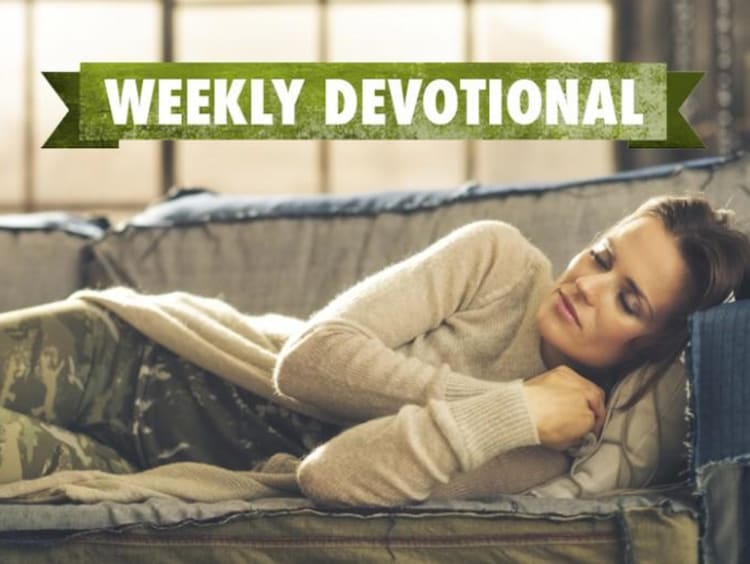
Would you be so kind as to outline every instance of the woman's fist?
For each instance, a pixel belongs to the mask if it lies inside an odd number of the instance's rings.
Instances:
[[[564,450],[574,445],[587,433],[593,431],[598,435],[602,428],[605,416],[605,394],[602,389],[570,368],[563,365],[543,373],[524,382],[524,389],[530,411],[542,445],[558,450]]]

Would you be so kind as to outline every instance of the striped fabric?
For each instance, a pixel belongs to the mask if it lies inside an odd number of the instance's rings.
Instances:
[[[725,304],[693,315],[691,322],[691,344],[689,357],[692,386],[692,403],[694,412],[693,451],[694,469],[699,468],[709,463],[744,455],[750,455],[750,300]]]
[[[694,416],[691,441],[692,451],[692,474],[701,503],[703,530],[701,549],[703,562],[728,564],[750,562],[750,439],[750,320],[750,300],[725,304],[693,315],[690,323],[691,339],[689,358],[691,390],[691,405]]]

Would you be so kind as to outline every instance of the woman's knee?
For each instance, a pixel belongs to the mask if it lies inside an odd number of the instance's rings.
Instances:
[[[0,405],[56,423],[67,424],[76,416],[85,383],[92,369],[110,349],[116,346],[120,329],[117,323],[108,312],[79,300],[65,300],[5,313],[0,315]]]

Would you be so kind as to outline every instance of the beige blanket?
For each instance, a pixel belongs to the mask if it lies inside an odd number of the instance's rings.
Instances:
[[[234,471],[207,464],[190,462],[173,463],[133,474],[116,474],[95,470],[77,470],[61,471],[39,478],[0,485],[0,501],[16,503],[43,503],[69,501],[84,503],[111,501],[126,503],[140,502],[152,497],[175,498],[186,501],[205,502],[215,502],[240,499],[249,500],[267,497],[286,497],[303,495],[297,486],[296,470],[300,460],[290,454],[278,453],[250,471]]]

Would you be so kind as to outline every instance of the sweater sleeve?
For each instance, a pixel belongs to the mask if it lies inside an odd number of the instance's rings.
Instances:
[[[297,471],[297,480],[304,494],[318,504],[329,506],[377,506],[392,507],[426,500],[439,486],[449,484],[456,473],[476,470],[502,453],[520,447],[538,444],[535,428],[526,410],[521,379],[500,384],[495,389],[470,397],[452,401],[430,399],[426,406],[405,405],[394,415],[384,416],[351,427],[314,450],[302,461]],[[505,469],[493,467],[491,473],[474,473],[474,483],[461,485],[462,496],[470,498],[472,493],[512,493],[491,490],[511,486],[517,491],[532,487],[560,471],[559,465],[539,464],[533,469],[517,463],[515,468],[507,468],[513,475],[509,481],[494,476]],[[544,457],[534,460],[547,462]]]
[[[533,274],[531,257],[537,250],[527,242],[516,228],[496,220],[482,220],[464,225],[441,238],[425,249],[362,280],[336,297],[326,306],[313,315],[296,334],[292,335],[279,352],[273,375],[274,384],[278,392],[312,404],[346,420],[355,422],[394,413],[407,404],[425,405],[429,399],[460,399],[495,389],[498,384],[456,372],[446,363],[436,366],[396,351],[398,347],[436,328],[457,311],[478,307],[492,299],[497,299]],[[498,268],[505,275],[497,276]]]

